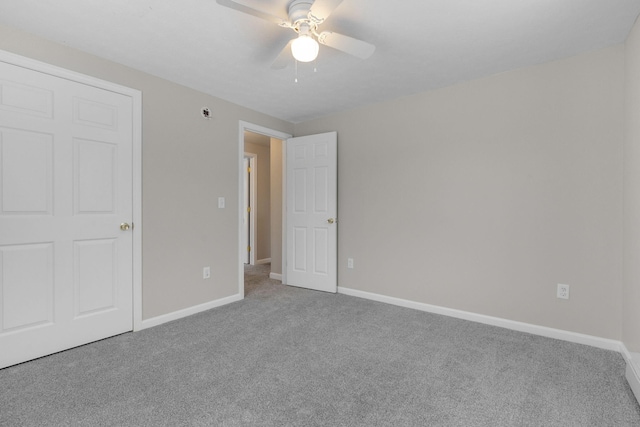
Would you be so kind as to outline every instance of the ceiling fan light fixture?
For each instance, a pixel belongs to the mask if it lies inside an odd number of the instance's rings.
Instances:
[[[292,54],[295,59],[300,62],[310,62],[316,59],[319,51],[319,45],[317,41],[309,35],[305,34],[300,34],[300,36],[292,42],[291,46]]]

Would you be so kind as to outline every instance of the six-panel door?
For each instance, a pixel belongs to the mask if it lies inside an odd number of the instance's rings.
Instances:
[[[290,285],[331,292],[337,292],[337,133],[331,132],[322,134],[293,138],[286,140],[287,228],[286,232],[287,240],[286,283]]]
[[[132,232],[120,229],[120,223],[132,223],[132,99],[128,96],[9,64],[0,61],[0,368],[124,332],[132,329]]]

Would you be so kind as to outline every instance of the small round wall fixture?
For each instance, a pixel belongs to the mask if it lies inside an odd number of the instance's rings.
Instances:
[[[212,114],[211,110],[207,107],[203,107],[201,110],[201,114],[203,118],[208,119],[208,120],[212,118]]]

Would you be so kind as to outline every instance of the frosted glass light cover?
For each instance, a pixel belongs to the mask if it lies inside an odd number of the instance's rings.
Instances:
[[[309,62],[315,60],[318,54],[319,48],[318,42],[311,37],[307,35],[301,35],[291,44],[292,53],[295,59],[301,62]]]

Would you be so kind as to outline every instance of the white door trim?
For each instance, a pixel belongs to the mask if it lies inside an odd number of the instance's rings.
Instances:
[[[243,164],[243,160],[245,151],[244,146],[244,132],[248,131],[279,139],[284,142],[293,135],[287,133],[240,120],[239,122],[238,147],[238,206],[238,221],[237,225],[238,235],[238,257],[237,261],[238,269],[238,283],[239,295],[244,299],[244,269],[242,261],[243,257],[241,244],[242,238],[243,218],[242,214],[243,200],[243,181],[244,177]],[[286,240],[283,240],[283,264],[285,260]],[[283,234],[286,223],[286,212],[283,210]],[[286,182],[283,175],[283,190]],[[283,206],[285,206],[285,197],[283,197]]]
[[[282,240],[281,245],[282,249],[281,260],[282,265],[281,268],[281,276],[279,279],[282,284],[287,284],[287,220],[286,222],[287,214],[287,142],[288,138],[282,140],[282,145],[281,149],[282,153],[282,195]]]
[[[96,78],[8,52],[0,50],[0,61],[10,64],[64,79],[128,96],[132,99],[133,108],[132,115],[133,125],[132,134],[133,150],[132,154],[133,190],[133,259],[133,331],[142,330],[142,218],[141,214],[142,202],[141,198],[142,192],[142,178],[141,174],[142,152],[142,96],[141,91]]]
[[[257,163],[258,154],[245,152],[244,156],[249,159],[248,163],[251,170],[250,176],[249,189],[250,195],[249,195],[251,211],[249,217],[249,245],[252,249],[249,253],[249,265],[256,265],[256,219],[258,210],[257,203],[257,184],[256,186],[257,169],[258,161]]]

